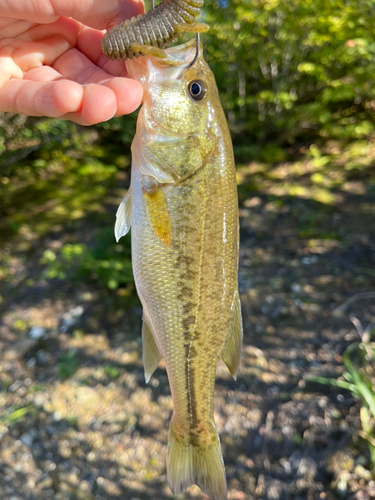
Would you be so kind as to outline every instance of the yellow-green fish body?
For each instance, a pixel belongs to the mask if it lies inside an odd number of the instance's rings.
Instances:
[[[238,204],[232,144],[213,75],[201,54],[190,67],[195,54],[195,40],[184,45],[166,50],[169,59],[163,61],[149,56],[127,63],[129,74],[143,83],[144,89],[144,103],[139,115],[136,134],[132,147],[133,160],[131,188],[118,210],[116,226],[117,240],[132,226],[132,263],[137,290],[143,306],[143,357],[146,380],[150,378],[161,358],[165,360],[174,406],[168,441],[167,472],[169,485],[174,493],[179,494],[194,482],[215,500],[226,499],[226,482],[218,435],[213,419],[213,398],[217,357],[221,357],[235,377],[238,368],[242,338],[242,327],[237,280],[238,258]]]

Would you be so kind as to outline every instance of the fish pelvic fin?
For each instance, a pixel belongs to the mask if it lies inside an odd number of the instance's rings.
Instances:
[[[144,316],[143,320],[142,333],[142,352],[144,368],[144,371],[146,383],[148,383],[153,373],[158,366],[162,358],[153,336],[152,331],[146,318]]]
[[[221,452],[219,437],[214,423],[212,423],[213,429],[212,438],[209,442],[204,444],[190,440],[180,436],[175,427],[173,416],[172,418],[168,438],[167,467],[167,478],[170,489],[174,495],[180,494],[193,484],[197,485],[213,500],[227,500],[227,488],[224,464]]]
[[[237,379],[237,373],[240,361],[241,352],[243,337],[243,332],[241,312],[241,307],[238,290],[236,291],[232,302],[231,311],[231,315],[228,332],[220,356],[221,358],[227,366],[234,379]]]
[[[130,188],[119,205],[116,215],[115,232],[115,236],[117,243],[121,237],[127,234],[131,226],[131,217],[132,205],[131,201]]]

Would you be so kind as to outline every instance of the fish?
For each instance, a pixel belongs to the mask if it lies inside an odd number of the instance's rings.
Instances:
[[[239,223],[236,177],[232,143],[213,74],[204,59],[202,45],[192,41],[167,49],[165,59],[148,56],[126,62],[129,75],[142,83],[144,90],[143,105],[139,113],[135,135],[132,145],[132,166],[130,187],[117,211],[115,233],[117,241],[131,229],[132,263],[137,292],[143,307],[142,343],[145,378],[148,383],[159,362],[164,359],[174,406],[168,434],[167,465],[167,481],[173,493],[178,494],[195,483],[214,500],[227,499],[226,477],[217,428],[214,423],[213,402],[217,358],[223,359],[233,377],[237,375],[243,338],[240,300],[238,289]]]
[[[186,32],[201,33],[209,30],[209,26],[204,23],[198,23],[194,20],[199,16],[204,0],[163,0],[160,4],[146,13],[125,21],[109,30],[103,38],[101,44],[104,55],[110,59],[124,60],[146,54],[164,58],[163,49],[171,42],[175,42],[179,36]]]

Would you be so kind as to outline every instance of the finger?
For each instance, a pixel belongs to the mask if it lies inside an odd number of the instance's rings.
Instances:
[[[124,62],[111,60],[104,56],[101,46],[101,41],[104,35],[103,33],[93,29],[84,27],[77,38],[76,47],[97,66],[103,69],[108,73],[115,76],[128,76]]]
[[[76,83],[65,80],[49,82],[37,82],[25,80],[12,79],[6,83],[0,91],[0,107],[1,111],[25,114],[31,116],[61,117],[67,113],[74,112],[81,109],[83,105],[84,93],[83,87]]]
[[[101,84],[114,92],[116,99],[116,116],[120,116],[124,114],[128,114],[134,111],[140,105],[143,94],[143,87],[136,81],[131,79],[115,77],[108,79]],[[59,72],[52,68],[44,65],[42,68],[36,68],[31,70],[24,75],[24,78],[29,80],[43,82],[55,81],[63,79],[62,75]]]
[[[142,99],[143,91],[141,84],[137,81],[125,78],[111,78],[109,74],[92,63],[89,59],[76,49],[71,49],[57,60],[54,64],[54,69],[64,77],[82,84],[90,84],[95,83],[104,85],[112,90],[115,94],[117,103],[116,106],[116,115],[121,115],[133,112],[139,105]]]
[[[44,66],[32,69],[25,73],[24,74],[24,79],[26,80],[38,82],[48,82],[60,80],[64,79],[63,76],[50,66]]]
[[[116,97],[113,91],[107,87],[91,84],[84,86],[84,97],[82,103],[82,107],[78,112],[67,114],[61,118],[73,121],[81,125],[93,125],[93,124],[108,120],[114,116],[116,112]]]
[[[66,52],[54,62],[53,67],[54,69],[66,78],[82,84],[91,83],[100,83],[105,80],[106,80],[111,76],[106,72],[99,68],[93,63],[83,54],[78,50],[74,48]]]
[[[128,18],[144,13],[144,5],[143,0],[129,0],[125,1],[119,0],[57,0],[41,1],[17,0],[15,1],[0,2],[0,16],[17,19],[43,24],[55,22],[62,16],[75,19],[86,25],[99,29],[104,29],[112,27]]]
[[[23,79],[23,72],[13,60],[11,56],[12,56],[13,49],[10,47],[4,47],[0,49],[0,69],[1,67],[0,76],[0,89],[12,78],[19,79]]]
[[[102,29],[109,28],[127,19],[144,13],[144,4],[143,0],[129,0],[125,1],[117,0],[88,0],[84,1],[70,0],[50,0],[55,12],[66,17],[71,17],[93,28]]]
[[[143,95],[143,88],[141,84],[134,80],[126,78],[113,78],[104,83],[104,85],[111,89],[115,93],[117,104],[116,116],[119,116],[131,113],[137,109],[141,103]]]
[[[73,46],[66,38],[61,35],[55,35],[36,42],[30,41],[26,42],[18,40],[14,40],[11,45],[14,49],[12,55],[14,62],[25,72],[33,68],[45,65],[49,65],[67,51]]]
[[[28,41],[37,41],[48,38],[56,34],[61,34],[70,42],[71,46],[74,46],[79,35],[82,25],[73,19],[61,17],[56,22],[45,24],[41,24],[33,25],[32,27],[17,34],[17,39]]]

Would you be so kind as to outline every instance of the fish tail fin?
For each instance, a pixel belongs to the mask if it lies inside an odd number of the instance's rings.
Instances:
[[[175,495],[180,494],[193,484],[197,485],[213,500],[226,500],[227,496],[227,489],[224,465],[220,447],[219,436],[213,423],[214,430],[210,444],[193,443],[185,439],[179,439],[175,429],[174,423],[172,417],[168,439],[167,466],[167,475],[169,487]]]

